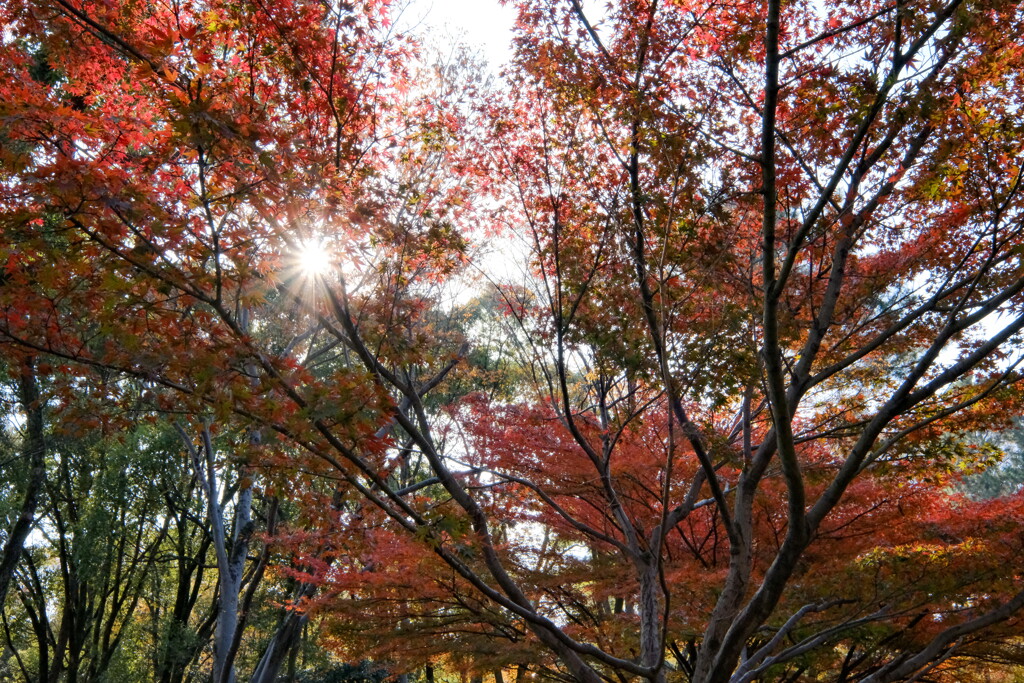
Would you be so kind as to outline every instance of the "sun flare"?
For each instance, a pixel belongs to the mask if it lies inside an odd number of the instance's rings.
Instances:
[[[316,241],[310,241],[303,244],[299,250],[297,259],[299,268],[303,274],[309,277],[316,277],[326,275],[330,270],[332,266],[332,261],[330,253],[326,246],[322,242]]]

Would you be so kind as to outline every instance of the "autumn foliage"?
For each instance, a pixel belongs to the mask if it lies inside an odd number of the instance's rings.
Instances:
[[[218,681],[274,681],[308,624],[339,660],[372,660],[394,674],[517,675],[581,681],[958,681],[1021,663],[1023,494],[981,502],[961,493],[960,480],[999,461],[990,439],[1019,413],[1024,296],[1021,95],[1024,90],[1024,10],[1014,0],[638,1],[516,0],[515,59],[494,79],[464,51],[437,56],[395,22],[402,14],[386,0],[109,3],[90,0],[9,1],[0,6],[0,350],[26,416],[48,415],[48,438],[142,439],[143,427],[175,438],[215,552],[219,583],[200,637],[185,661]],[[281,612],[256,656],[243,656],[259,599]]]

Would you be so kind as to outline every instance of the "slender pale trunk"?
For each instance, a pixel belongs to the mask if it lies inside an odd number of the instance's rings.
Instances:
[[[176,425],[180,436],[188,448],[197,475],[207,499],[207,509],[217,561],[219,594],[218,614],[214,638],[214,654],[211,680],[215,683],[235,683],[233,644],[239,622],[239,595],[249,542],[253,527],[251,519],[252,487],[248,477],[243,476],[234,510],[232,524],[232,537],[229,545],[223,510],[220,503],[220,493],[215,474],[214,453],[209,425],[204,426],[202,433],[202,452],[196,449],[190,437],[180,425]]]
[[[239,597],[251,530],[251,513],[252,491],[251,485],[246,485],[240,490],[233,517],[233,534],[229,552],[224,553],[226,561],[222,564],[218,560],[219,580],[221,595],[215,639],[215,652],[214,681],[218,683],[235,683],[232,647],[239,621]],[[223,529],[222,511],[218,509],[217,514],[221,516],[220,524]],[[218,559],[223,554],[218,550]]]

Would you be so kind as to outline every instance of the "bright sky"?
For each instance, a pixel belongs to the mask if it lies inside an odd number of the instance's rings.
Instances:
[[[451,42],[464,42],[470,47],[479,49],[488,62],[492,70],[497,71],[511,56],[510,42],[512,29],[515,19],[515,10],[510,6],[501,6],[497,0],[411,0],[401,23],[408,25],[422,24],[438,36],[439,40],[446,41],[450,36]]]

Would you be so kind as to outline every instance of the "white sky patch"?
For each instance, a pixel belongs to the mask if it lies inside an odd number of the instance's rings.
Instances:
[[[400,21],[422,33],[435,36],[439,42],[451,44],[461,42],[482,53],[492,71],[497,72],[512,56],[511,41],[516,15],[514,8],[502,5],[496,0],[411,0]]]

